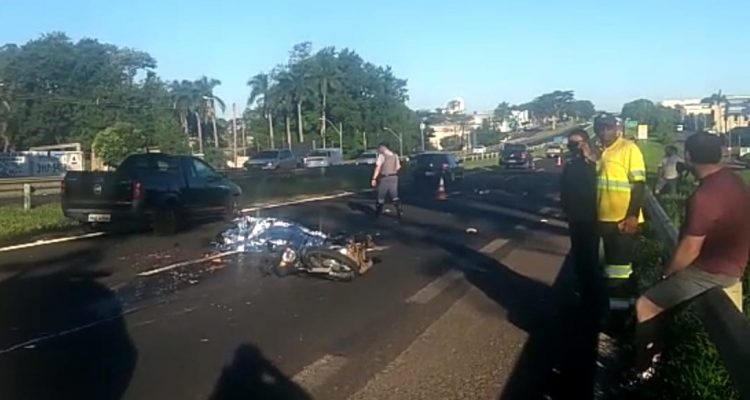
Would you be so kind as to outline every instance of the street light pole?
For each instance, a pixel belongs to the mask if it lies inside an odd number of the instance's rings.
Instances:
[[[421,149],[423,153],[425,150],[425,137],[424,133],[426,126],[424,119],[420,122],[419,126],[421,137]]]
[[[237,117],[236,110],[236,103],[232,103],[232,110],[233,116],[232,120],[233,140],[233,153],[234,159],[233,163],[235,168],[237,168],[238,153],[237,144],[237,126],[236,121]]]
[[[339,138],[340,140],[339,145],[340,151],[343,157],[343,125],[340,121],[339,126]]]
[[[336,126],[332,121],[327,118],[320,117],[321,121],[325,120],[327,122],[335,129],[337,129],[339,135],[339,148],[342,154],[343,154],[343,124],[340,122],[338,125],[338,129]]]
[[[383,129],[389,132],[395,136],[399,141],[399,156],[403,156],[403,138],[401,134],[388,127],[383,127]]]

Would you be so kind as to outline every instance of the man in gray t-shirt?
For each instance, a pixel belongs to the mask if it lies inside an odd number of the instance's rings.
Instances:
[[[398,217],[401,218],[402,214],[402,209],[398,195],[398,172],[401,167],[399,156],[390,150],[386,143],[381,143],[378,148],[378,153],[371,183],[373,187],[377,187],[377,201],[375,211],[376,217],[380,217],[386,200],[389,196],[396,209]]]

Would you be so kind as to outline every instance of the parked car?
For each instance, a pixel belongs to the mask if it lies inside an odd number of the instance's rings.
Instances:
[[[266,170],[292,169],[297,168],[297,161],[290,150],[267,150],[258,153],[250,157],[244,164],[245,169],[249,171]]]
[[[61,195],[62,210],[65,216],[89,225],[111,225],[134,222],[151,227],[159,234],[169,234],[175,232],[183,221],[223,216],[233,217],[238,209],[238,199],[242,192],[240,187],[229,180],[201,159],[189,156],[172,156],[161,153],[130,155],[114,172],[68,171],[62,180]]]
[[[434,181],[442,177],[447,184],[463,179],[464,175],[464,171],[463,162],[454,153],[440,152],[424,152],[412,157],[409,164],[416,182]]]
[[[546,148],[545,153],[547,158],[554,158],[561,157],[562,155],[562,149],[561,145],[557,144],[548,144]]]
[[[478,145],[473,147],[472,152],[474,154],[484,154],[488,151],[487,150],[486,146],[482,145]]]
[[[500,160],[500,165],[502,165],[506,168],[517,167],[527,168],[529,169],[533,168],[533,159],[526,145],[522,144],[505,144],[503,150]]]
[[[317,149],[312,151],[302,159],[302,165],[306,168],[326,167],[330,166],[343,164],[343,156],[339,148],[333,148],[331,149]]]
[[[359,155],[354,161],[355,165],[374,165],[376,161],[377,155],[377,150],[367,150]]]

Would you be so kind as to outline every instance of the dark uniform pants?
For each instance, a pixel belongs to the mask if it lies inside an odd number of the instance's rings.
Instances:
[[[604,249],[604,272],[608,282],[608,286],[609,296],[613,305],[617,302],[629,302],[635,295],[633,285],[629,278],[632,272],[632,263],[636,241],[636,235],[621,233],[617,222],[599,222],[599,229],[601,236]],[[620,307],[626,307],[622,303]]]
[[[606,304],[606,295],[604,285],[602,269],[599,260],[599,247],[600,237],[597,221],[569,221],[569,230],[571,245],[571,252],[582,302],[586,307],[590,307],[593,311],[598,312],[602,310]]]

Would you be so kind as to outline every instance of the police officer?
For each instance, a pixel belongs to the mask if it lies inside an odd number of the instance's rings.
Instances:
[[[638,146],[632,141],[622,137],[619,121],[613,116],[605,114],[596,118],[594,122],[594,130],[603,147],[599,162],[597,178],[598,208],[598,220],[604,248],[605,264],[605,273],[609,281],[611,298],[625,301],[625,291],[629,291],[627,283],[632,271],[632,260],[639,224],[644,222],[642,210],[645,194],[646,169],[643,156]]]
[[[393,203],[399,219],[402,217],[402,209],[398,193],[398,172],[401,167],[399,156],[391,151],[387,143],[381,143],[378,147],[378,153],[372,178],[371,185],[377,189],[377,201],[375,211],[376,218],[382,214],[385,201],[389,196]]]

